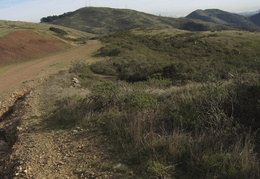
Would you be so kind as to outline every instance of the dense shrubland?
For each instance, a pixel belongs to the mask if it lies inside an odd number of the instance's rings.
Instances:
[[[260,178],[259,159],[259,144],[260,94],[258,49],[260,44],[255,38],[260,34],[241,32],[214,32],[202,33],[172,32],[156,33],[152,31],[144,34],[139,31],[121,33],[107,36],[100,38],[107,44],[95,55],[102,56],[109,56],[108,60],[98,62],[89,66],[83,63],[74,64],[69,71],[75,74],[84,82],[84,86],[90,89],[91,93],[83,99],[74,97],[65,99],[58,104],[58,110],[51,116],[61,123],[70,122],[75,125],[81,125],[85,127],[101,127],[110,138],[115,150],[121,154],[123,159],[133,166],[137,174],[141,176],[155,178]],[[116,77],[109,81],[94,73]],[[238,38],[231,41],[231,36]]]
[[[226,79],[230,78],[230,74],[237,75],[243,73],[254,73],[260,70],[259,54],[260,42],[256,39],[259,37],[259,33],[237,32],[209,32],[205,33],[193,32],[175,32],[171,33],[158,30],[151,31],[144,30],[125,32],[106,36],[101,38],[102,42],[110,44],[102,47],[97,55],[104,56],[111,56],[109,60],[99,62],[90,66],[95,73],[110,75],[117,75],[119,79],[133,82],[146,80],[149,78],[160,75],[164,77],[170,78],[174,81],[187,81],[202,82]],[[172,76],[170,71],[174,71],[176,75]]]

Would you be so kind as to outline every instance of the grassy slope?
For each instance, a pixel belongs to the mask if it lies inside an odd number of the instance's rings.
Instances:
[[[66,13],[62,15],[58,16],[51,16],[42,19],[42,23],[43,22],[60,25],[92,33],[101,34],[109,32],[116,32],[120,31],[133,29],[138,28],[176,28],[188,30],[195,30],[199,31],[204,30],[232,29],[232,28],[222,25],[215,24],[183,18],[174,18],[157,16],[153,15],[132,10],[124,9],[100,8],[90,7],[86,7],[73,12]]]
[[[107,56],[108,60],[91,65],[89,70],[88,64],[76,63],[69,71],[79,78],[83,87],[91,88],[91,94],[83,98],[73,96],[67,99],[69,103],[62,102],[58,104],[57,109],[52,115],[54,120],[76,124],[80,124],[85,127],[102,127],[109,136],[117,151],[121,152],[124,160],[135,168],[136,174],[149,178],[259,178],[259,161],[257,157],[259,144],[259,134],[254,127],[259,123],[259,102],[260,98],[259,71],[260,66],[259,55],[259,33],[230,31],[220,32],[203,32],[199,33],[168,29],[142,29],[99,37],[107,45],[100,49],[97,55]],[[93,75],[90,69],[97,73],[116,76],[121,80],[111,82]],[[231,80],[227,75],[231,72],[236,80]]]
[[[95,126],[102,127],[110,137],[112,142],[115,146],[115,150],[122,154],[122,158],[133,166],[136,173],[146,178],[259,178],[259,148],[260,144],[258,131],[260,124],[259,102],[260,98],[259,70],[260,66],[259,55],[259,33],[235,31],[193,33],[185,31],[167,29],[163,30],[145,29],[147,30],[136,30],[104,36],[100,38],[107,46],[101,48],[97,55],[107,56],[108,60],[91,65],[90,69],[96,73],[115,76],[120,80],[97,82],[97,76],[93,75],[86,64],[75,64],[70,71],[79,77],[83,85],[91,89],[91,93],[79,103],[80,108],[75,111],[75,115],[80,114],[78,123],[86,127]],[[229,73],[235,75],[230,78]]]
[[[92,68],[101,73],[103,64],[107,74],[117,74],[120,78],[131,81],[139,71],[133,67],[134,63],[131,66],[131,61],[136,61],[145,66],[149,64],[157,64],[155,68],[147,68],[147,74],[140,75],[140,80],[149,78],[150,77],[157,73],[163,73],[163,68],[172,63],[178,63],[185,66],[185,70],[189,70],[189,75],[187,76],[187,80],[203,81],[211,78],[216,79],[223,79],[227,78],[228,73],[239,73],[242,71],[254,72],[259,70],[259,52],[260,44],[258,40],[260,36],[259,33],[229,31],[217,32],[193,32],[170,30],[137,30],[127,33],[121,33],[104,37],[102,41],[111,43],[112,44],[99,50],[101,55],[108,55],[112,56],[111,60],[105,62],[101,62]],[[120,71],[123,67],[129,65],[133,68],[127,73]]]
[[[260,13],[259,13],[257,14],[256,14],[250,17],[250,20],[257,25],[260,26]]]

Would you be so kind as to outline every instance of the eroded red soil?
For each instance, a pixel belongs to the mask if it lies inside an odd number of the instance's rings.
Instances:
[[[57,38],[41,34],[38,33],[41,33],[34,30],[20,30],[22,31],[17,31],[9,34],[1,38],[0,39],[0,66],[13,63],[31,59],[41,57],[50,53],[56,52],[67,46],[65,42]]]

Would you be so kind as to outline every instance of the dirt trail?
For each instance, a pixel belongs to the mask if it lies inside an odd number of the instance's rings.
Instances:
[[[0,128],[4,127],[8,128],[12,125],[12,129],[8,129],[7,134],[11,131],[16,132],[15,142],[12,147],[12,151],[2,167],[3,174],[1,178],[6,179],[20,178],[33,179],[49,179],[60,178],[64,179],[91,178],[95,179],[118,178],[135,178],[132,171],[116,157],[115,153],[111,149],[111,145],[106,135],[105,136],[100,128],[93,128],[83,129],[80,127],[71,125],[63,128],[63,124],[57,121],[59,117],[51,117],[56,108],[55,104],[56,100],[60,100],[66,97],[75,95],[84,97],[89,93],[88,89],[80,88],[70,88],[70,74],[66,73],[63,74],[54,75],[43,83],[35,88],[27,95],[22,99],[18,100],[11,113],[6,116],[4,122],[0,123]],[[7,140],[12,138],[7,135]]]
[[[95,128],[83,129],[78,126],[62,127],[55,123],[55,120],[60,120],[59,116],[53,119],[52,114],[59,108],[55,105],[57,101],[61,100],[67,97],[76,96],[84,97],[89,93],[89,89],[79,88],[71,88],[71,81],[72,75],[66,72],[55,74],[60,70],[68,67],[71,61],[82,60],[89,62],[97,59],[92,58],[92,53],[102,46],[98,41],[91,41],[86,45],[71,49],[63,53],[52,56],[36,61],[15,66],[0,76],[0,92],[12,91],[25,83],[22,83],[27,80],[36,82],[39,78],[46,78],[43,82],[30,90],[28,94],[19,99],[11,109],[0,118],[0,140],[3,143],[8,144],[8,152],[4,149],[0,149],[0,178],[7,179],[16,179],[20,178],[41,179],[67,178],[71,179],[84,178],[102,179],[105,178],[135,178],[133,171],[116,156],[108,139],[101,129]],[[1,157],[1,152],[6,155]],[[29,87],[29,82],[25,84]],[[1,133],[2,129],[5,133]]]
[[[91,54],[95,51],[100,47],[100,43],[98,41],[92,40],[94,41],[89,41],[88,44],[81,46],[77,48],[69,49],[68,51],[50,57],[46,57],[42,59],[35,61],[29,62],[22,64],[14,66],[4,73],[0,75],[0,94],[6,90],[10,90],[26,81],[44,77],[56,72],[61,69],[66,67],[67,66],[62,67],[62,64],[77,60],[85,60],[89,61],[93,60],[91,56]]]

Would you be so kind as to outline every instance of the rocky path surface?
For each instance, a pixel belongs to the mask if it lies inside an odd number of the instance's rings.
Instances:
[[[5,115],[0,127],[8,129],[6,137],[10,146],[12,147],[2,169],[2,179],[17,178],[49,179],[60,178],[64,179],[89,178],[101,179],[106,178],[135,178],[132,171],[117,158],[106,135],[104,135],[101,129],[95,128],[82,129],[78,126],[65,128],[53,125],[53,120],[50,116],[55,108],[55,101],[71,95],[78,95],[83,97],[90,92],[87,89],[71,88],[69,84],[70,80],[70,75],[62,74],[58,76],[53,76],[45,82],[31,91],[28,95],[19,100],[8,115]]]
[[[68,73],[57,73],[59,70],[68,68],[70,61],[81,60],[90,62],[94,60],[91,55],[95,51],[101,46],[98,41],[92,41],[86,45],[77,48],[71,49],[63,53],[52,56],[45,59],[16,66],[1,74],[0,77],[0,107],[3,107],[4,94],[12,94],[6,97],[11,98],[10,102],[10,106],[4,106],[4,113],[0,115],[0,179],[53,179],[96,178],[94,179],[113,178],[135,178],[134,173],[115,153],[112,146],[107,137],[100,128],[92,128],[84,129],[79,126],[72,126],[65,128],[54,124],[51,117],[54,111],[57,109],[56,102],[64,98],[74,96],[84,97],[89,93],[88,89],[78,88],[71,88],[71,80],[73,76]],[[26,90],[18,91],[26,86]],[[14,89],[18,92],[11,93]]]

